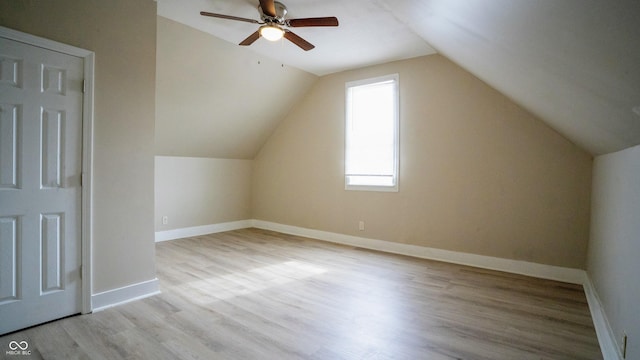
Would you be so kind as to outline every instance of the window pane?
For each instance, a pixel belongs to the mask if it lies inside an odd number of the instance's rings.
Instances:
[[[397,86],[396,75],[381,80],[366,82],[355,85],[347,85],[346,157],[345,161],[346,179],[346,185],[383,186],[395,186],[397,163]]]

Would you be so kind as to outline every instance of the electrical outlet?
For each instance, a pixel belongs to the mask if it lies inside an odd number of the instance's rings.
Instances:
[[[163,216],[162,219],[162,223],[163,225],[167,225],[168,223],[168,216]]]
[[[626,333],[623,333],[621,345],[621,351],[623,359],[627,358],[626,357],[627,344],[628,338]]]
[[[364,231],[365,229],[365,225],[364,221],[359,221],[359,231]]]

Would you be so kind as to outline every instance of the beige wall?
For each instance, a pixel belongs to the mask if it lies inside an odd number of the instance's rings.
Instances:
[[[93,216],[93,292],[96,293],[133,284],[155,278],[153,218],[153,170],[155,91],[156,3],[152,0],[114,0],[105,2],[72,0],[28,0],[22,1],[0,0],[0,25],[96,52],[95,53],[95,88]]]
[[[316,80],[317,76],[289,67],[254,52],[249,48],[236,45],[163,17],[158,17],[156,109],[156,155],[217,158],[252,159],[280,121],[297,101],[304,96]]]
[[[283,66],[278,62],[255,53],[250,49],[237,46],[205,33],[163,17],[157,17],[156,115],[155,141],[156,155],[155,188],[155,231],[162,231],[250,219],[251,160],[254,156],[276,126],[298,99],[304,96],[318,77],[297,69]],[[168,216],[169,224],[162,224],[162,216]]]
[[[325,76],[321,78],[304,99],[282,122],[254,160],[252,206],[253,218],[302,227],[403,243],[574,268],[584,268],[589,230],[591,156],[568,141],[539,120],[487,85],[442,56],[434,55]],[[345,191],[343,175],[344,137],[344,83],[348,81],[383,75],[399,72],[401,105],[400,192],[394,193]],[[358,231],[358,220],[364,220],[366,231]]]
[[[161,231],[250,219],[251,215],[250,206],[251,174],[251,160],[243,160],[157,156],[155,162],[155,215],[155,231]],[[168,216],[168,224],[162,225],[162,216]]]
[[[622,151],[597,157],[594,162],[592,203],[591,236],[589,246],[587,270],[597,292],[603,308],[613,332],[613,337],[620,347],[624,331],[628,336],[627,359],[640,359],[640,318],[639,314],[640,286],[640,224],[640,145]]]

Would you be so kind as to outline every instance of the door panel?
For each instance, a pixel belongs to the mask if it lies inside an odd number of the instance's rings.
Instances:
[[[64,261],[62,257],[61,247],[64,242],[61,229],[63,214],[43,214],[41,217],[41,246],[42,252],[41,257],[42,261],[41,268],[41,272],[42,286],[41,293],[45,293],[58,290],[63,290],[62,286],[63,282],[61,276],[63,272],[63,267]]]
[[[64,119],[64,112],[52,109],[42,109],[41,119],[42,117],[41,128],[41,143],[42,180],[41,187],[50,189],[61,187],[61,166],[62,160],[61,147],[63,132],[62,126]]]
[[[18,262],[18,217],[4,217],[0,219],[0,262],[2,265],[0,273],[0,303],[17,300],[18,296],[17,290],[19,269]]]
[[[19,122],[19,106],[14,104],[0,104],[0,189],[14,188],[18,188],[17,153],[17,148],[19,132],[18,128]]]
[[[0,334],[77,313],[81,310],[80,268],[81,264],[81,199],[82,99],[83,59],[0,37],[0,320]]]

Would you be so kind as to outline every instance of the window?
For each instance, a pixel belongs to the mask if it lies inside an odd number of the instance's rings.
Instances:
[[[345,175],[345,189],[350,190],[398,191],[399,143],[399,103],[398,74],[346,83],[346,117]]]

